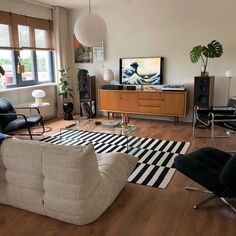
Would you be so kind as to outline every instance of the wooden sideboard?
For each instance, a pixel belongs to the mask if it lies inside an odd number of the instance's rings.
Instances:
[[[176,122],[179,117],[186,117],[186,109],[187,91],[156,91],[122,90],[105,90],[99,89],[99,107],[100,111],[104,111],[114,113],[129,113],[133,114],[154,115],[159,116],[174,117]]]

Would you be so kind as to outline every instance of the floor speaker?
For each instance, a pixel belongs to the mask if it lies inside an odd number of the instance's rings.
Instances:
[[[95,100],[96,98],[96,83],[95,76],[91,76],[89,77],[85,77],[80,79],[79,84],[79,88],[80,100]]]
[[[198,77],[194,77],[194,105],[201,106],[209,107],[213,106],[214,92],[214,81],[215,77],[214,76],[208,77],[204,77],[196,76]]]

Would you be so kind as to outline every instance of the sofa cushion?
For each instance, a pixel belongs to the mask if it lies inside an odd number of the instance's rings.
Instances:
[[[110,205],[119,193],[126,183],[129,176],[138,161],[135,157],[125,154],[117,153],[102,155],[97,159],[93,145],[89,144],[85,149],[79,151],[74,149],[74,147],[60,146],[57,149],[50,147],[46,150],[43,156],[43,174],[45,178],[44,184],[45,194],[44,202],[47,215],[60,220],[80,225],[89,223],[97,219]]]
[[[49,216],[66,222],[80,225],[87,224],[97,219],[112,203],[126,183],[137,162],[137,158],[123,153],[115,153],[101,154],[97,159],[94,148],[91,144],[86,147],[59,145],[35,141],[28,141],[13,139],[9,139],[4,141],[1,146],[0,171],[0,203],[6,204]]]
[[[45,144],[37,141],[30,141],[14,139],[7,139],[2,143],[1,148],[1,159],[2,175],[1,182],[4,187],[4,194],[6,195],[8,204],[12,206],[18,207],[27,210],[42,214],[44,214],[43,198],[44,194],[43,186],[42,165],[42,154],[45,148]]]

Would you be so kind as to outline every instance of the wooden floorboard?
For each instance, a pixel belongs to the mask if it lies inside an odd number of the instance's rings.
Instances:
[[[218,199],[213,200],[198,210],[193,210],[193,205],[206,197],[206,194],[193,192],[188,192],[184,190],[184,186],[192,186],[199,187],[198,185],[180,173],[176,172],[166,189],[160,189],[127,183],[124,188],[109,209],[96,221],[88,225],[80,226],[69,224],[47,217],[32,213],[12,207],[0,204],[0,236],[24,236],[30,235],[51,236],[95,235],[102,236],[109,235],[130,236],[135,235],[154,236],[158,235],[163,236],[196,236],[220,236],[222,235],[227,236],[236,235],[236,215]],[[175,126],[173,122],[167,121],[158,121],[152,120],[132,119],[131,123],[140,126],[141,130],[139,135],[147,137],[192,142],[188,152],[194,151],[201,147],[208,146],[212,146],[220,148],[227,151],[236,150],[236,137],[234,134],[229,138],[214,139],[213,143],[210,139],[200,139],[192,137],[192,128],[190,123],[179,123]],[[52,131],[45,135],[53,135],[59,132],[60,128],[67,125],[71,122],[60,119],[54,119],[46,122],[46,125],[52,127]],[[200,129],[196,131],[201,135],[207,135],[210,131]],[[221,135],[224,131],[220,129],[218,131]],[[104,117],[97,120],[105,120]],[[236,203],[235,199],[231,200]]]

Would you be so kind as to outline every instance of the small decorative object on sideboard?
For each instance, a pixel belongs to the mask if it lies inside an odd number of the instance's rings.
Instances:
[[[127,114],[122,113],[121,116],[122,120],[121,121],[121,127],[124,128],[128,128],[129,118]]]
[[[59,71],[61,74],[60,82],[59,87],[60,85],[60,91],[59,96],[62,96],[63,100],[64,119],[65,120],[73,120],[72,112],[73,110],[73,104],[70,99],[74,98],[73,97],[73,93],[72,95],[73,89],[70,88],[69,83],[69,79],[68,72],[70,69],[70,67],[66,68],[68,69],[60,69]]]
[[[213,41],[206,45],[207,46],[199,45],[195,46],[190,52],[190,58],[192,63],[197,63],[200,57],[201,59],[203,64],[201,70],[201,76],[203,77],[207,77],[209,76],[208,59],[211,58],[219,58],[223,53],[223,48],[222,44],[215,40],[213,40]],[[204,58],[205,56],[205,60]]]

